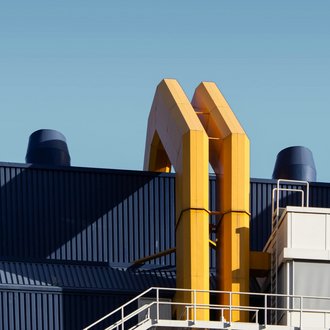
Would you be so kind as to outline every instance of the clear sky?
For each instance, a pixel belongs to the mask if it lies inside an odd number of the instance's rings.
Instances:
[[[80,166],[142,170],[147,120],[156,86],[164,78],[176,78],[190,99],[200,81],[214,81],[223,93],[251,140],[251,177],[271,178],[276,156],[281,149],[294,145],[302,145],[312,149],[318,173],[318,181],[330,182],[330,1],[263,1],[232,1],[218,0],[214,1],[170,0],[165,1],[59,0],[0,1],[0,161],[24,162],[29,134],[40,128],[52,128],[61,131],[67,139],[73,165]]]

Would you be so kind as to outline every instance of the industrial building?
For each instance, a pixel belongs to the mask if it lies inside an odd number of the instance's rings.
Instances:
[[[330,329],[330,216],[330,183],[316,183],[316,172],[310,151],[302,147],[288,148],[279,153],[272,179],[254,179],[249,176],[249,140],[214,83],[203,83],[197,87],[193,100],[188,101],[176,80],[163,80],[157,88],[148,124],[144,171],[87,168],[70,166],[70,158],[65,138],[61,133],[51,130],[36,131],[30,137],[25,164],[0,162],[0,264],[0,329],[87,329],[95,322],[91,329],[119,329],[162,327],[238,329]],[[216,174],[208,174],[209,162]],[[173,166],[176,173],[168,173]]]

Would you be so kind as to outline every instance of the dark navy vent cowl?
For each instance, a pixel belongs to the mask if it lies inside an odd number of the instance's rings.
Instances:
[[[67,145],[66,140],[63,134],[55,130],[49,129],[42,129],[36,131],[30,135],[27,151],[26,158],[26,163],[55,166],[70,166],[70,157]]]
[[[299,180],[312,182],[316,182],[316,170],[312,152],[308,148],[301,146],[292,146],[282,150],[278,153],[273,173],[273,179],[280,179]]]

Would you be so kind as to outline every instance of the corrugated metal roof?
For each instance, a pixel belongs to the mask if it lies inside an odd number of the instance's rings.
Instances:
[[[35,286],[58,287],[62,288],[98,290],[128,292],[140,292],[152,286],[158,286],[175,287],[175,272],[155,270],[144,270],[134,271],[116,269],[106,266],[79,265],[43,263],[12,262],[0,261],[0,285],[14,285]]]

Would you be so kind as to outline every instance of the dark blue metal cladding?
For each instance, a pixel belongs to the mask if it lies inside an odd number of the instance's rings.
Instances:
[[[250,192],[250,210],[251,214],[250,227],[250,249],[259,251],[263,250],[263,248],[269,237],[271,232],[271,217],[272,211],[271,207],[272,195],[272,189],[276,187],[276,182],[273,180],[265,180],[251,179]]]
[[[33,329],[48,330],[81,329],[95,321],[124,303],[133,298],[132,296],[120,295],[96,292],[85,293],[70,291],[62,292],[54,289],[40,290],[36,289],[32,290],[25,288],[20,288],[0,287],[0,329],[11,329],[28,330]],[[102,324],[102,329],[113,323],[114,319],[110,318],[107,322]],[[135,306],[129,307],[133,310]]]
[[[171,248],[175,246],[175,176],[144,172],[72,168],[63,169],[39,168],[5,163],[0,165],[0,256],[13,259],[47,259],[107,262],[114,264],[127,264],[137,259]],[[152,262],[161,265],[174,264],[174,255],[163,257]]]
[[[145,269],[133,272],[110,269],[109,265],[127,266],[134,260],[175,246],[175,175],[132,171],[124,171],[78,168],[40,168],[24,165],[1,163],[0,168],[0,287],[0,329],[81,329],[132,297],[131,293],[144,290],[145,286],[158,285],[175,286],[175,275],[173,271]],[[251,250],[262,250],[271,232],[271,206],[272,190],[276,185],[276,180],[251,179]],[[321,207],[330,207],[330,183],[312,183],[310,187],[310,206]],[[301,197],[295,193],[283,193],[280,197],[281,206],[301,204]],[[216,191],[216,177],[210,176],[210,209],[214,211],[218,210]],[[151,261],[152,267],[166,267],[175,265],[175,254]],[[211,268],[215,268],[215,250],[210,251]],[[210,216],[211,224],[217,224],[217,216]],[[288,188],[299,188],[290,184]],[[216,239],[213,232],[210,237]],[[210,283],[214,283],[213,275]]]
[[[153,286],[175,287],[175,272],[171,271],[147,270],[140,270],[134,271],[114,269],[104,264],[91,263],[79,264],[61,263],[57,262],[37,263],[0,261],[0,329],[81,329],[115,308],[131,299],[138,294]],[[99,328],[103,329],[113,323],[114,319],[110,319]],[[126,312],[135,306],[127,307]]]
[[[330,207],[330,183],[312,183],[310,187],[310,205],[316,207]]]
[[[51,259],[59,260],[105,262],[115,265],[127,265],[137,259],[171,248],[175,246],[175,176],[170,174],[161,174],[146,172],[92,169],[84,168],[46,168],[6,163],[1,163],[0,168],[0,258],[10,260]],[[262,250],[270,234],[271,226],[271,200],[272,190],[276,184],[276,180],[251,179],[251,250]],[[330,207],[330,184],[312,183],[310,190],[310,206]],[[210,210],[217,210],[215,176],[210,176]],[[161,267],[175,265],[175,254],[154,260],[149,263]],[[281,195],[281,203],[294,205],[298,205],[300,197],[296,194]],[[215,267],[215,252],[211,251],[211,267]],[[211,216],[211,222],[216,224],[216,216]],[[213,233],[210,238],[215,238]]]

